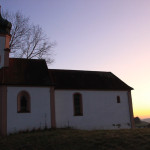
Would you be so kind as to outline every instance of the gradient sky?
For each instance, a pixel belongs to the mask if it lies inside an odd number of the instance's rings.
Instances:
[[[150,117],[150,0],[10,0],[0,0],[0,4],[3,10],[7,9],[13,12],[20,10],[25,16],[29,17],[34,24],[39,24],[50,39],[57,42],[57,45],[54,49],[54,56],[55,62],[48,68],[65,69],[88,70],[106,71],[110,71],[112,72],[129,85],[135,89],[132,92],[134,115],[143,118]]]

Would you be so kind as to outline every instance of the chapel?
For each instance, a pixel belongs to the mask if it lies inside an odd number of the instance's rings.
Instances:
[[[11,50],[9,47],[9,42],[11,38],[11,23],[3,18],[0,13],[0,135],[7,135],[11,133],[28,130],[50,128],[64,128],[69,127],[77,129],[89,130],[106,129],[127,129],[134,128],[132,103],[131,90],[134,89],[125,83],[111,72],[94,71],[74,70],[52,69],[48,69],[47,65],[45,60],[39,59],[12,58],[8,57]]]

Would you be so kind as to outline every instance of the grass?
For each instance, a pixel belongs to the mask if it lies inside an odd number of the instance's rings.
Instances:
[[[144,121],[139,122],[141,123],[137,123],[135,124],[137,128],[147,127],[149,123]]]
[[[22,133],[14,134],[10,135],[6,137],[0,137],[0,150],[149,150],[150,148],[150,129],[145,129],[123,130],[105,130],[85,131],[81,130],[65,129],[55,129],[57,130],[52,130],[38,131]]]

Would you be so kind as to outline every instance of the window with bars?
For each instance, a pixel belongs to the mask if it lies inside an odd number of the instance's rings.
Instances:
[[[20,113],[29,113],[30,111],[30,97],[28,93],[29,92],[24,91],[20,91],[22,92],[19,92],[17,99],[17,112]]]
[[[83,111],[82,100],[82,95],[79,93],[75,93],[73,96],[74,110],[74,116],[82,116],[83,115]]]

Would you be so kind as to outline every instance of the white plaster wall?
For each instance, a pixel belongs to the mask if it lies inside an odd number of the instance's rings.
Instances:
[[[35,128],[44,128],[46,124],[47,128],[51,127],[50,116],[50,88],[38,87],[8,87],[7,92],[7,130],[8,134],[11,133],[20,131],[25,130],[31,130]],[[26,91],[29,93],[31,102],[31,112],[29,113],[17,113],[17,96],[20,91]]]
[[[117,123],[121,125],[120,128],[131,128],[129,110],[128,100],[128,96],[127,91],[84,91],[62,90],[57,90],[56,92],[55,90],[55,95],[56,121],[56,125],[58,128],[67,127],[71,127],[79,129],[85,129],[89,130],[100,129],[118,129]],[[82,94],[83,110],[83,116],[74,116],[73,101],[73,94],[75,93],[78,92]],[[117,103],[117,96],[120,96],[121,102],[122,103]]]
[[[1,56],[0,60],[1,58],[0,63],[0,69],[3,65],[4,67],[4,56],[5,42],[5,38],[6,37],[0,36],[0,58]]]

